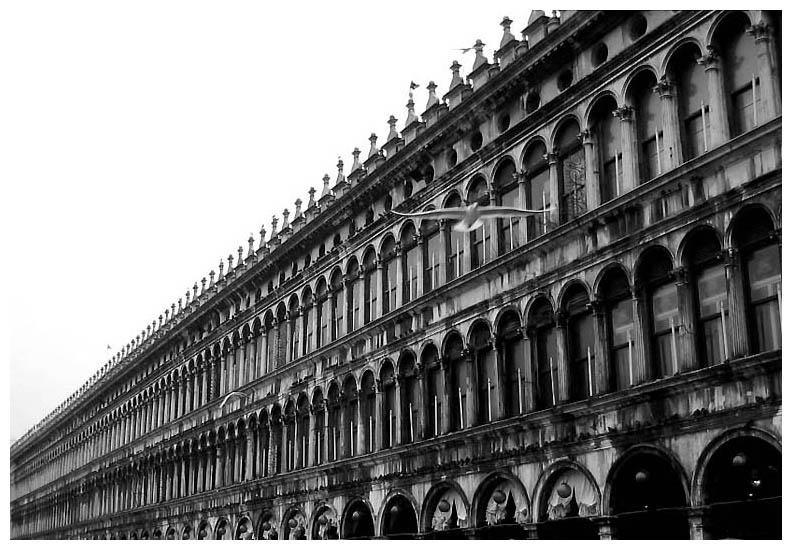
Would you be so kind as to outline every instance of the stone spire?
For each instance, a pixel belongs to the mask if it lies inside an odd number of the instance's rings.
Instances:
[[[418,118],[415,113],[413,95],[413,90],[417,85],[411,82],[408,101],[406,105],[408,112],[407,118],[405,122],[405,127],[409,127],[413,123],[418,121]]]
[[[510,28],[513,21],[507,16],[505,16],[500,24],[503,28],[503,36],[501,40],[499,48],[502,49],[510,43],[515,40],[516,40],[515,36],[511,33]]]
[[[277,216],[273,215],[272,222],[272,226],[271,237],[272,239],[276,238],[277,234],[277,228],[278,220]]]
[[[309,209],[315,206],[315,198],[314,198],[316,191],[314,187],[310,187],[309,192],[309,201],[307,207]]]
[[[197,280],[194,284],[193,289],[193,300],[195,300],[197,298],[198,294],[198,287]]]
[[[431,80],[427,86],[427,90],[429,91],[429,95],[426,106],[426,110],[430,109],[430,108],[439,103],[439,100],[436,95],[436,91],[437,85]]]
[[[471,72],[474,72],[480,67],[488,64],[488,60],[483,53],[483,49],[485,45],[480,39],[477,39],[473,47],[475,51],[475,58]]]
[[[465,84],[460,74],[461,65],[455,60],[452,64],[450,68],[452,71],[452,78],[451,82],[449,86],[449,91],[454,90],[457,86]]]
[[[352,153],[353,159],[353,163],[350,174],[351,173],[362,168],[362,165],[359,158],[361,152],[359,148],[355,147]]]
[[[284,209],[283,214],[282,230],[283,230],[287,229],[288,225],[288,221],[289,215],[290,213],[288,209]]]
[[[230,276],[232,271],[233,265],[233,254],[229,254],[228,258],[228,273]]]
[[[222,280],[224,276],[224,263],[222,258],[219,264],[218,281]]]
[[[248,251],[248,255],[249,257],[254,255],[254,241],[253,233],[250,233],[250,235],[248,241],[249,246]]]
[[[296,220],[302,216],[302,212],[301,208],[302,204],[302,200],[298,198],[295,202],[295,207],[294,220]]]
[[[322,198],[330,194],[330,190],[329,183],[330,178],[328,174],[325,174],[322,179],[323,181],[323,187],[322,192],[320,198]]]
[[[203,295],[205,293],[206,289],[206,284],[207,280],[204,276],[201,280],[202,285],[201,286],[201,295]]]
[[[214,285],[215,273],[214,269],[213,271],[212,269],[209,274],[210,276],[209,283],[210,287]]]
[[[263,223],[259,231],[260,235],[259,248],[261,248],[265,247],[266,243],[266,231],[265,226]]]

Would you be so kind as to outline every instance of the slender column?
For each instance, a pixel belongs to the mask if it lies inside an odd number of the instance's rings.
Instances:
[[[534,356],[532,352],[532,348],[536,339],[535,332],[526,330],[521,333],[522,339],[522,350],[521,348],[523,362],[520,366],[520,378],[522,381],[522,393],[523,413],[532,411],[536,409],[536,400],[537,392],[536,375],[539,366],[534,364]]]
[[[365,444],[365,437],[368,424],[368,419],[363,417],[363,412],[362,399],[364,399],[364,395],[362,391],[359,391],[356,407],[357,425],[357,441],[355,445],[355,455],[359,455],[366,454],[368,450]]]
[[[650,342],[646,339],[649,332],[648,326],[649,320],[645,318],[644,314],[647,310],[644,303],[645,299],[643,294],[640,289],[632,288],[632,310],[635,329],[631,335],[634,347],[633,351],[634,383],[639,384],[649,380],[651,377],[647,360],[647,350],[651,348]]]
[[[655,87],[655,92],[659,94],[661,102],[663,129],[663,140],[661,152],[664,158],[662,165],[670,168],[674,168],[680,165],[683,161],[681,142],[681,137],[677,104],[677,97],[675,88],[673,84],[665,78],[662,78]]]
[[[200,406],[200,375],[198,369],[194,368],[191,374],[190,380],[192,388],[191,410],[197,410]]]
[[[745,299],[743,275],[738,251],[734,248],[729,248],[726,255],[727,259],[725,264],[728,300],[728,320],[730,331],[729,337],[730,351],[730,357],[743,357],[749,353],[748,327],[745,311]]]
[[[405,277],[404,270],[406,269],[404,259],[406,257],[406,253],[402,248],[400,243],[397,243],[395,249],[396,254],[394,259],[392,261],[396,262],[397,267],[396,272],[396,284],[397,292],[394,300],[394,304],[390,304],[392,312],[404,304],[404,293],[403,293]]]
[[[330,453],[330,441],[333,435],[330,428],[329,423],[329,409],[326,399],[324,402],[325,415],[324,413],[324,435],[322,447],[322,451],[325,462],[330,462],[331,458]]]
[[[558,385],[558,402],[568,401],[570,397],[570,392],[569,383],[570,379],[569,364],[567,357],[567,343],[566,332],[567,322],[566,315],[561,311],[556,314],[556,323],[555,332],[556,330],[557,355],[558,363],[556,372]]]
[[[313,405],[309,405],[309,410],[308,449],[307,466],[309,467],[314,466],[316,462],[316,411]]]
[[[194,376],[192,372],[189,372],[185,380],[186,390],[186,398],[185,413],[193,411],[193,380]]]
[[[442,357],[441,362],[442,374],[441,378],[443,387],[438,389],[439,396],[441,396],[439,409],[441,412],[441,433],[444,434],[451,432],[451,405],[450,393],[452,384],[450,378],[450,362],[446,357]]]
[[[371,312],[372,320],[382,317],[384,300],[383,276],[384,267],[381,259],[378,257],[375,270],[372,276],[372,284],[373,286],[372,293],[376,293],[378,297],[376,304],[376,308]]]
[[[621,145],[622,158],[619,164],[622,169],[622,173],[620,187],[620,191],[623,193],[637,187],[640,181],[638,139],[634,113],[634,109],[629,106],[625,105],[612,113],[620,119]]]
[[[374,412],[376,429],[374,429],[374,433],[369,436],[373,438],[373,448],[375,452],[381,450],[383,445],[383,439],[382,435],[384,430],[388,429],[388,424],[390,421],[388,411],[383,410],[383,401],[384,403],[381,381],[376,381],[375,410]]]
[[[560,184],[557,164],[558,160],[556,151],[552,150],[543,156],[548,164],[549,171],[549,196],[548,198],[550,206],[555,209],[547,213],[548,229],[554,224],[560,223],[560,213],[561,209],[560,200]],[[594,208],[594,205],[589,205],[589,208]],[[593,187],[593,184],[588,185]]]
[[[583,146],[584,152],[586,171],[586,205],[588,210],[593,210],[602,203],[600,191],[599,152],[596,146],[595,132],[585,128],[578,136]]]
[[[464,348],[466,371],[466,402],[465,413],[466,417],[465,421],[460,423],[464,428],[468,428],[477,424],[479,407],[485,405],[479,403],[479,384],[486,385],[486,380],[479,380],[478,373],[478,353],[474,351],[469,346]]]
[[[492,414],[492,421],[505,418],[506,414],[505,407],[506,397],[506,393],[509,389],[504,382],[507,378],[506,373],[507,366],[505,361],[503,343],[500,338],[492,338],[491,341],[494,352],[495,368],[495,379],[490,382],[493,384],[492,392],[488,388],[488,398],[492,400],[491,406]],[[514,402],[514,410],[518,412],[518,404]],[[520,366],[516,364],[511,367],[517,369]],[[515,358],[516,363],[520,358]]]
[[[776,30],[762,20],[757,24],[749,27],[748,31],[756,40],[757,63],[759,84],[759,93],[762,108],[757,111],[760,123],[770,120],[781,114],[780,65],[775,53],[774,42],[777,38]]]
[[[291,429],[291,426],[287,423],[285,417],[283,423],[281,434],[281,439],[282,443],[281,448],[281,471],[286,472],[290,470],[289,457],[290,453],[288,443],[288,436]]]
[[[215,448],[215,465],[214,474],[215,472],[214,481],[214,488],[219,488],[223,486],[223,476],[224,452],[222,444],[218,442]]]
[[[603,305],[600,301],[594,299],[591,303],[593,313],[594,329],[595,333],[594,352],[594,364],[592,365],[593,375],[593,393],[596,395],[610,391],[610,380],[613,380],[612,371],[614,367],[611,363],[608,345],[608,336],[607,321]]]
[[[727,115],[727,102],[719,57],[715,51],[710,47],[707,54],[703,55],[698,59],[698,63],[704,67],[707,78],[707,82],[709,101],[709,111],[708,115],[709,129],[708,136],[710,140],[710,150],[729,140],[729,129]]]
[[[201,396],[201,405],[207,404],[209,400],[209,393],[208,395],[209,387],[208,378],[210,375],[210,369],[204,364],[201,368],[201,390],[200,394]]]
[[[402,416],[403,405],[402,400],[402,385],[403,377],[397,374],[394,378],[395,389],[394,387],[394,413],[393,440],[391,443],[391,447],[407,443],[407,439],[403,437]],[[384,421],[383,426],[390,422],[389,418]],[[385,411],[385,415],[389,415],[389,411]]]
[[[270,423],[269,442],[268,463],[268,473],[274,476],[277,471],[277,443],[275,435],[275,427],[277,424],[277,420],[271,420]]]
[[[252,480],[254,472],[254,453],[253,428],[248,428],[246,434],[246,455],[245,480]]]
[[[680,319],[675,320],[681,325],[677,333],[677,337],[679,344],[678,354],[679,366],[680,371],[688,370],[697,368],[698,362],[698,355],[694,337],[695,335],[695,320],[693,314],[694,308],[693,297],[689,287],[688,275],[686,269],[681,268],[674,271],[676,282]]]

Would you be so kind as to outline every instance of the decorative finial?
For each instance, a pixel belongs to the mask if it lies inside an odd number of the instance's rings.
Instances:
[[[284,209],[283,214],[282,212],[283,216],[282,230],[287,228],[288,226],[289,209]]]
[[[222,259],[220,260],[219,266],[218,281],[222,279],[224,275],[224,263]]]
[[[353,150],[352,154],[353,158],[353,163],[351,171],[352,172],[362,168],[362,166],[359,159],[360,155],[361,152],[359,148],[355,147]]]
[[[321,197],[323,197],[330,194],[329,182],[330,178],[328,174],[325,174],[322,179],[323,181],[323,187],[321,195]]]
[[[266,238],[266,231],[265,226],[263,223],[260,229],[260,237],[259,246],[260,248],[265,246]]]
[[[240,245],[237,250],[238,254],[237,266],[239,267],[243,262],[243,250],[244,252],[243,246]]]
[[[398,133],[396,129],[396,124],[398,120],[392,115],[388,118],[389,129],[389,133],[386,141],[389,142],[394,139],[398,139]]]
[[[345,182],[345,178],[343,172],[343,168],[344,164],[342,159],[339,156],[337,164],[338,173],[337,174],[336,185]]]
[[[367,158],[371,158],[375,156],[379,153],[379,151],[376,145],[377,137],[375,133],[372,133],[370,137],[369,138],[370,144],[371,144],[369,153]]]
[[[250,256],[254,255],[254,241],[253,233],[250,233],[248,241],[249,246],[248,251],[248,256]]]
[[[176,310],[180,313],[182,310],[182,300],[180,297],[178,300],[178,310]]]
[[[483,53],[483,49],[485,45],[479,38],[474,45],[475,55],[475,59],[473,65],[472,70],[475,70],[479,67],[488,63],[486,58]]]
[[[451,90],[458,86],[464,83],[460,73],[461,66],[458,61],[454,60],[450,68],[452,71],[452,79],[449,88]]]
[[[163,321],[163,316],[161,313],[158,318],[159,322],[157,326],[157,329],[159,329],[162,327]]]
[[[171,317],[172,319],[175,315],[176,308],[176,304],[174,303],[172,303],[171,308]],[[179,301],[180,303],[180,300]]]
[[[405,127],[407,127],[418,120],[417,115],[416,117],[414,106],[414,102],[412,96],[412,92],[410,92],[410,96],[406,105],[408,112],[407,118],[405,123]]]
[[[314,187],[310,187],[309,190],[309,196],[308,209],[312,208],[315,204],[315,198],[314,198],[316,191]]]
[[[510,31],[510,27],[513,22],[508,16],[505,16],[500,24],[503,28],[504,32],[502,39],[500,43],[500,48],[503,48],[504,46],[512,41],[516,40],[514,36]]]
[[[295,202],[295,210],[294,219],[295,219],[299,218],[302,214],[301,208],[302,202],[302,200],[298,198]]]
[[[277,216],[273,215],[272,222],[272,232],[271,232],[273,239],[277,234],[277,227],[278,221]]]
[[[194,284],[193,289],[193,299],[194,301],[197,297],[198,293],[198,287],[197,280]]]
[[[439,101],[436,95],[436,91],[437,85],[431,80],[427,86],[427,90],[429,91],[429,97],[426,106],[427,110],[433,106],[439,103]]]
[[[215,271],[213,270],[211,270],[209,274],[210,275],[209,282],[210,287],[214,285]]]
[[[230,274],[233,268],[233,255],[231,254],[230,253],[227,259],[228,259],[228,273]]]

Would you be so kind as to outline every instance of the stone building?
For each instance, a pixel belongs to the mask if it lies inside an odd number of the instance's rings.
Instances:
[[[321,193],[272,222],[272,231],[230,257],[152,323],[76,393],[11,448],[11,517],[13,538],[208,539],[395,538],[777,538],[781,532],[781,358],[780,349],[781,261],[781,12],[533,12],[521,34],[504,18],[503,37],[490,61],[477,41],[472,72],[464,77],[455,61],[448,90],[441,98],[430,82],[428,103],[419,117],[411,95],[401,133],[393,116],[383,145],[372,134],[367,154],[355,149],[349,171],[340,160],[336,178],[325,176]],[[473,202],[555,209],[544,216],[491,221],[471,233],[452,232],[449,223],[404,219],[391,211],[415,212]]]

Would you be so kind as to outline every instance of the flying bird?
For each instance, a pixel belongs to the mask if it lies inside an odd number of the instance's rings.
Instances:
[[[521,217],[543,214],[553,211],[554,208],[535,210],[530,210],[513,207],[501,206],[479,206],[477,202],[466,206],[435,209],[428,211],[412,213],[404,213],[396,211],[391,211],[397,215],[403,217],[440,220],[445,219],[451,219],[460,220],[451,228],[455,231],[462,232],[470,232],[483,226],[483,219]]]

